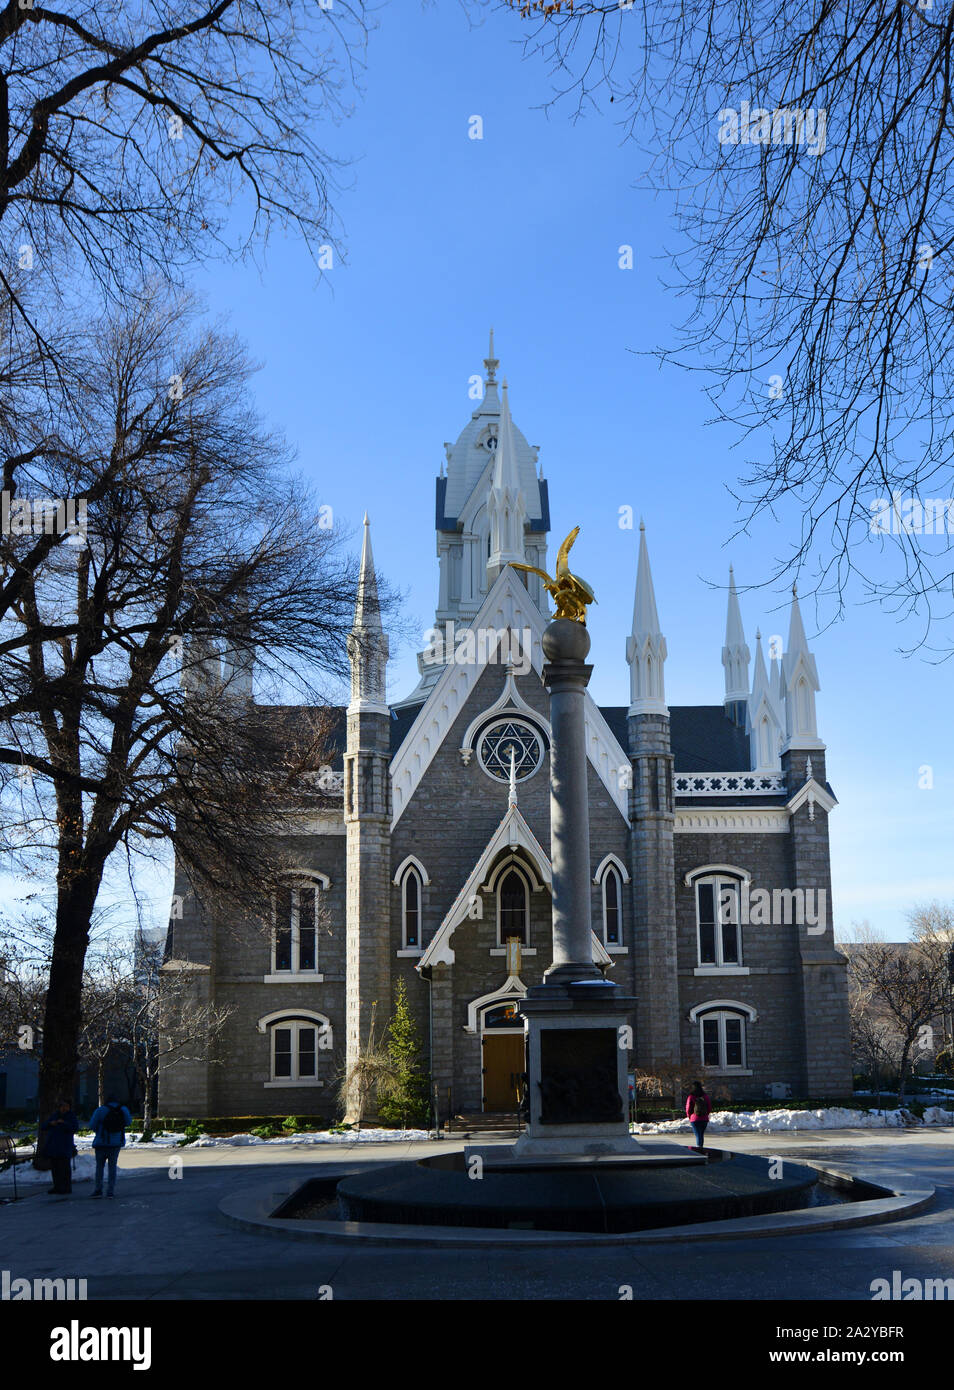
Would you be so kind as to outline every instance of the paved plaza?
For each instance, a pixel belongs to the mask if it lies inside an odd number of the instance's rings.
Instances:
[[[451,1143],[141,1150],[124,1149],[115,1202],[90,1200],[91,1182],[77,1183],[72,1199],[56,1200],[41,1191],[0,1209],[3,1266],[15,1277],[86,1277],[89,1299],[317,1299],[329,1287],[335,1300],[618,1299],[621,1285],[631,1285],[634,1299],[870,1299],[870,1281],[899,1269],[905,1278],[954,1277],[954,1128],[922,1131],[832,1131],[798,1134],[710,1136],[714,1146],[734,1151],[820,1160],[847,1171],[860,1168],[888,1179],[900,1171],[926,1179],[938,1188],[934,1206],[913,1218],[880,1226],[769,1239],[726,1239],[698,1243],[548,1250],[431,1249],[292,1240],[244,1231],[227,1224],[217,1205],[228,1194],[278,1181],[287,1184],[290,1168],[304,1178],[330,1167],[374,1165],[461,1146]],[[169,1177],[170,1158],[183,1159],[183,1177]]]

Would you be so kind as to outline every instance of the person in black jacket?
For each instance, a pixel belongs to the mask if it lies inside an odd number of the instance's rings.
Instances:
[[[53,1186],[48,1190],[51,1195],[70,1195],[72,1190],[71,1177],[71,1160],[75,1153],[74,1136],[78,1128],[78,1121],[67,1100],[61,1098],[56,1110],[41,1127],[47,1134],[43,1155],[49,1160]]]

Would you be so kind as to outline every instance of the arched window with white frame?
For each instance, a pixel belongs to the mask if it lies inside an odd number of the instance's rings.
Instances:
[[[322,1052],[330,1055],[332,1047],[332,1033],[330,1021],[326,1016],[310,1009],[290,1009],[267,1015],[258,1021],[259,1032],[267,1033],[269,1040],[269,1079],[264,1085],[273,1088],[288,1086],[315,1086],[324,1084],[320,1079]]]
[[[594,876],[594,883],[600,886],[600,919],[603,944],[609,949],[623,950],[623,884],[629,882],[629,874],[623,862],[613,853],[605,855]]]
[[[735,1000],[719,999],[695,1006],[689,1013],[690,1021],[699,1025],[700,1059],[704,1067],[720,1073],[748,1072],[748,1026],[757,1020],[757,1012],[753,1007]]]
[[[401,881],[402,923],[402,947],[408,950],[421,949],[421,931],[422,885],[420,873],[414,866],[409,866],[405,871]]]
[[[273,976],[292,978],[300,976],[319,977],[318,945],[321,910],[321,893],[331,885],[327,876],[319,874],[297,874],[288,878],[273,894],[272,905],[273,918],[272,929],[271,970]]]
[[[506,946],[508,939],[515,938],[524,946],[529,946],[530,884],[521,869],[511,862],[499,877],[496,886],[498,926],[498,946]]]
[[[622,930],[622,887],[619,873],[615,866],[609,866],[603,875],[602,886],[603,914],[603,934],[604,944],[617,946],[621,944]]]
[[[697,959],[700,968],[742,968],[741,889],[745,877],[742,872],[727,869],[711,873],[701,873],[692,880],[694,886],[697,928]]]

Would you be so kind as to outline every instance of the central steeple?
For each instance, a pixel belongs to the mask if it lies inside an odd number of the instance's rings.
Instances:
[[[547,537],[550,526],[547,482],[538,473],[538,448],[530,444],[512,419],[507,384],[499,392],[497,374],[500,363],[495,355],[494,336],[491,328],[488,354],[483,360],[484,374],[472,378],[471,393],[479,402],[455,443],[445,443],[445,460],[436,482],[436,540],[440,571],[435,626],[443,638],[450,623],[458,633],[472,624],[496,578],[508,563],[521,562],[547,570]],[[441,666],[426,658],[426,650],[417,657],[421,680],[413,692],[400,703],[409,704],[426,697],[440,674]],[[527,589],[543,615],[549,616],[548,600],[537,575],[526,575]]]
[[[487,507],[490,524],[490,554],[487,564],[488,587],[508,563],[525,563],[525,503],[518,476],[512,421],[510,416],[507,384],[504,380],[499,432],[494,462],[493,476]]]

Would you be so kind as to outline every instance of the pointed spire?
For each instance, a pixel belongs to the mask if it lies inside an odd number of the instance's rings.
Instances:
[[[761,645],[761,631],[756,629],[756,652],[753,673],[753,680],[751,696],[752,701],[757,704],[757,696],[769,690],[768,674]]]
[[[786,740],[783,750],[825,747],[818,736],[815,695],[820,688],[815,660],[809,648],[798,601],[796,587],[793,583],[793,591],[787,647],[782,661],[781,682],[785,705]]]
[[[378,590],[371,543],[369,519],[365,512],[362,549],[353,623],[347,646],[351,667],[351,697],[347,713],[366,713],[389,714],[385,688],[386,666],[389,654],[389,644],[382,625]]]
[[[632,633],[627,640],[626,657],[631,673],[631,694],[630,715],[651,713],[668,714],[664,688],[664,664],[667,654],[666,640],[660,628],[645,532],[645,525],[641,519],[639,550],[634,601]]]
[[[643,636],[656,633],[659,629],[659,623],[645,531],[645,522],[641,518],[636,587],[635,591],[632,632],[634,636]]]
[[[489,338],[489,350],[488,357],[484,359],[484,364],[486,371],[486,384],[493,384],[496,380],[496,370],[499,365],[499,360],[494,355],[494,331],[491,326]]]
[[[369,630],[378,632],[382,631],[379,601],[370,535],[370,526],[367,512],[365,512],[363,523],[363,540],[353,625],[353,630]]]
[[[739,601],[735,584],[733,568],[730,564],[725,643],[722,650],[725,685],[724,704],[727,714],[741,724],[744,717],[744,706],[749,694],[749,670],[750,652],[745,640]]]
[[[487,563],[488,576],[493,579],[505,565],[514,561],[522,563],[525,559],[524,527],[526,511],[520,484],[513,427],[510,413],[508,387],[504,380],[498,439],[494,462],[493,476],[487,506],[491,529],[490,552]]]
[[[772,693],[761,643],[761,632],[757,629],[752,691],[747,699],[745,727],[750,739],[750,761],[752,770],[763,772],[779,770],[780,765],[778,753],[782,728],[782,718],[779,706]]]

